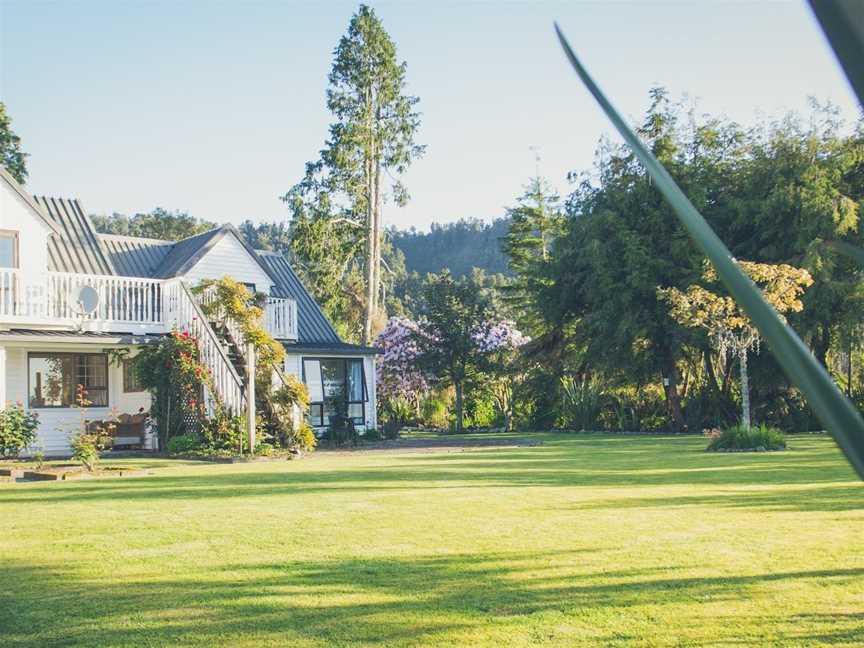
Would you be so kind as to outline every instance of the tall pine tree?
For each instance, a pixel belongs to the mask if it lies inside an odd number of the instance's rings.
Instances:
[[[372,8],[362,4],[335,50],[327,94],[327,105],[336,120],[330,127],[330,135],[317,161],[307,164],[305,177],[283,197],[291,209],[294,219],[295,253],[307,266],[311,285],[316,285],[317,273],[349,284],[361,275],[363,284],[361,341],[368,344],[372,339],[376,321],[381,320],[382,208],[386,198],[402,206],[409,198],[401,177],[413,160],[423,153],[424,147],[415,143],[415,135],[420,123],[420,114],[414,110],[419,99],[406,93],[406,64],[398,62],[395,45]],[[340,253],[339,257],[311,254],[322,249]],[[339,245],[322,241],[322,237],[343,239]]]

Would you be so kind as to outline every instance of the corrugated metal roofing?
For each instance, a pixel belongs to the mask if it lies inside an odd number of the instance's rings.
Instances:
[[[49,271],[160,278],[171,278],[182,274],[198,261],[222,236],[233,233],[261,264],[276,286],[277,296],[296,299],[298,314],[298,344],[323,350],[353,352],[370,352],[370,348],[358,347],[342,342],[322,311],[283,256],[278,253],[253,250],[234,227],[227,225],[175,242],[116,235],[99,235],[77,200],[70,200],[34,197],[38,205],[47,215],[57,232],[49,237]]]
[[[278,296],[295,299],[297,303],[298,319],[298,344],[311,343],[343,344],[339,337],[315,301],[308,292],[287,261],[281,254],[267,251],[256,251],[258,257],[268,269],[270,273],[277,281]]]
[[[59,199],[33,196],[47,214],[60,233],[49,236],[48,249],[48,267],[50,271],[105,275],[117,275],[112,264],[99,245],[96,233],[89,218],[85,214],[78,200]]]
[[[104,250],[110,259],[119,275],[124,276],[152,278],[156,276],[157,270],[175,245],[173,242],[153,239],[116,235],[99,234],[98,236]]]
[[[365,355],[370,354],[380,354],[384,352],[379,348],[341,342],[335,343],[298,343],[282,342],[287,352],[299,352],[307,354],[347,354],[354,355],[361,354]]]
[[[163,334],[138,334],[126,332],[73,331],[34,329],[11,329],[0,332],[0,339],[20,337],[36,337],[54,340],[68,338],[80,339],[84,338],[98,340],[117,340],[121,343],[134,344],[142,344],[153,343],[164,337]]]

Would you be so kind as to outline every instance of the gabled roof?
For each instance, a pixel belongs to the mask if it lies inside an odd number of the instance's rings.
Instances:
[[[21,184],[0,164],[0,177],[28,206],[32,210],[39,221],[48,229],[52,232],[60,233],[53,221],[48,216],[38,203],[29,195]]]
[[[257,256],[268,269],[268,273],[275,279],[275,284],[279,292],[276,296],[295,299],[297,303],[299,344],[310,343],[331,343],[343,344],[338,335],[317,304],[295,273],[284,256],[276,252],[262,251],[257,251]]]
[[[168,254],[164,257],[155,274],[154,278],[172,278],[183,274],[193,266],[224,236],[223,227],[209,230],[201,234],[179,240],[173,246]]]
[[[155,277],[164,279],[171,278],[185,274],[221,240],[227,236],[233,236],[246,250],[262,269],[276,284],[276,278],[272,276],[267,266],[261,262],[256,252],[246,241],[236,228],[228,223],[201,234],[177,241],[161,263]]]
[[[348,345],[342,341],[315,301],[282,255],[275,252],[254,250],[234,226],[228,224],[176,242],[120,235],[98,234],[78,200],[30,197],[6,171],[0,168],[0,175],[21,196],[52,231],[48,245],[50,271],[157,278],[166,279],[183,275],[225,236],[234,236],[271,279],[275,287],[274,296],[293,298],[297,302],[299,338],[295,346],[296,350],[342,352],[372,352],[370,348]]]
[[[183,275],[199,261],[225,236],[234,236],[270,278],[275,287],[274,296],[292,298],[297,302],[299,345],[313,345],[333,351],[349,351],[360,352],[360,348],[346,347],[315,301],[282,255],[275,252],[256,250],[251,248],[236,228],[228,224],[203,233],[174,242],[126,236],[99,234],[99,240],[120,275],[159,278],[165,279]]]
[[[119,275],[135,277],[154,277],[158,269],[174,246],[175,242],[154,239],[119,235],[97,234],[103,250],[109,257]]]
[[[41,197],[34,197],[47,214],[55,227],[56,233],[48,238],[48,269],[52,271],[102,275],[113,275],[117,274],[111,261],[104,253],[99,243],[96,231],[77,199],[73,200]]]

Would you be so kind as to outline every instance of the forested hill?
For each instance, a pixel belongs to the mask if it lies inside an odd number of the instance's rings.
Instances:
[[[417,232],[414,228],[404,231],[390,229],[389,234],[395,247],[405,254],[406,269],[410,272],[415,271],[422,275],[448,268],[454,276],[462,276],[471,273],[472,268],[477,267],[491,274],[508,272],[507,260],[501,249],[501,239],[507,232],[509,218],[503,217],[489,223],[474,219],[463,219],[453,223],[433,224],[429,233]]]

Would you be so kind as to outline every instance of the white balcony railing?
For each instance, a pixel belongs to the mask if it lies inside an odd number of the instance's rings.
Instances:
[[[264,324],[267,331],[276,339],[285,339],[296,340],[298,328],[297,319],[297,305],[295,300],[283,298],[268,297],[264,307]]]
[[[88,330],[139,332],[157,332],[170,330],[176,323],[173,313],[173,301],[177,299],[176,286],[180,279],[163,280],[143,278],[49,272],[36,276],[25,276],[20,270],[0,268],[0,325],[32,325],[66,327],[75,326]],[[295,300],[268,297],[265,306],[265,327],[276,339],[297,339],[297,313]],[[98,305],[92,313],[82,313],[77,302],[78,291],[85,286],[93,287],[99,296]]]
[[[66,326],[76,324],[87,329],[110,330],[117,325],[149,325],[157,327],[164,325],[163,302],[164,281],[141,278],[49,272],[36,277],[23,275],[19,269],[0,269],[0,323],[37,324]],[[82,312],[77,302],[78,291],[85,286],[92,287],[99,296],[98,304],[95,310],[89,313]]]

